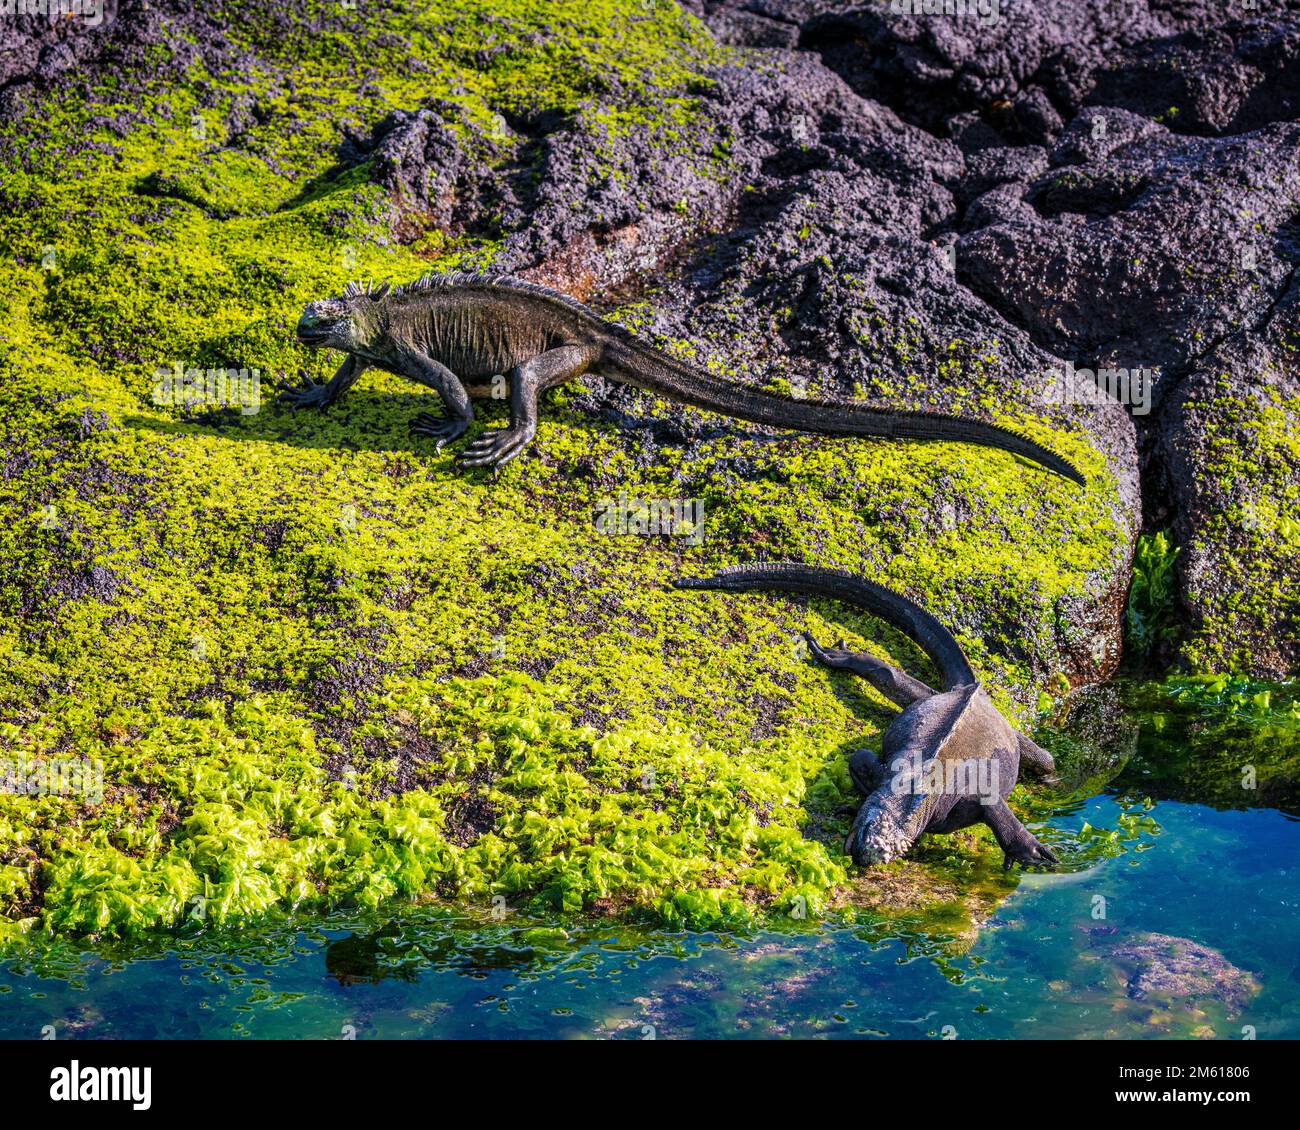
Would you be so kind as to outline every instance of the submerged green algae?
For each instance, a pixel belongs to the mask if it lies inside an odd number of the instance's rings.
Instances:
[[[875,693],[808,664],[798,634],[844,635],[925,674],[917,649],[867,618],[830,605],[672,593],[671,577],[746,558],[800,558],[862,569],[925,598],[959,635],[1002,707],[1022,718],[1068,628],[1058,608],[1105,577],[1124,550],[1102,457],[1078,438],[1015,419],[1097,478],[1086,494],[998,453],[813,440],[760,443],[735,434],[648,455],[636,435],[578,412],[560,395],[542,423],[536,454],[492,479],[464,475],[405,429],[427,398],[393,377],[369,376],[329,415],[291,415],[270,405],[276,380],[329,365],[292,343],[299,308],[358,274],[404,281],[433,266],[491,265],[490,235],[393,240],[387,203],[362,170],[334,167],[343,134],[441,97],[490,130],[497,115],[608,105],[611,130],[644,127],[679,145],[712,43],[672,5],[613,0],[593,5],[454,2],[408,16],[382,5],[307,7],[313,34],[284,37],[258,12],[230,9],[224,19],[249,64],[224,74],[193,64],[184,83],[139,76],[53,90],[0,127],[5,159],[0,238],[13,262],[0,317],[0,517],[0,754],[30,773],[73,762],[102,770],[102,796],[0,794],[0,930],[114,934],[191,922],[237,923],[279,909],[439,895],[649,915],[696,924],[748,921],[756,913],[811,915],[845,897],[844,814],[855,802],[843,762],[848,749],[875,742],[891,714]],[[601,536],[591,518],[602,499],[618,494],[703,499],[707,541]],[[186,412],[156,401],[157,375],[175,365],[257,371],[260,409]],[[983,831],[954,847],[966,867],[999,859]],[[946,537],[920,542],[918,514],[948,512]]]

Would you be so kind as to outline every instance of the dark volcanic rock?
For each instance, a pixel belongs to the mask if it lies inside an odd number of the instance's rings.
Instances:
[[[958,246],[958,275],[1047,349],[1081,367],[1159,368],[1156,395],[1211,346],[1239,327],[1259,325],[1290,276],[1289,225],[1300,203],[1299,125],[1273,125],[1251,134],[1220,139],[1182,139],[1147,121],[1115,110],[1088,110],[1071,123],[1051,153],[1052,167],[1026,185],[1023,197],[1029,208],[963,235]]]
[[[1151,118],[1163,118],[1171,129],[1192,133],[1239,133],[1255,130],[1271,122],[1294,119],[1300,109],[1300,30],[1288,22],[1233,22],[1220,27],[1197,28],[1177,36],[1134,45],[1096,72],[1088,103],[1128,109]]]
[[[484,227],[484,217],[500,212],[509,221],[518,222],[522,214],[505,175],[497,168],[504,148],[502,142],[475,128],[460,108],[450,103],[436,103],[416,112],[396,111],[378,125],[371,140],[359,150],[359,159],[371,158],[373,179],[387,189],[399,218],[394,234],[413,236],[427,227],[456,232]],[[448,122],[454,120],[464,133],[457,133]],[[475,140],[471,144],[461,140],[466,132]],[[501,133],[508,133],[508,127],[501,121]]]
[[[1019,103],[1017,97],[1040,88],[1054,106],[1072,116],[1092,86],[1094,70],[1128,46],[1224,21],[1229,16],[1224,6],[1209,0],[1172,4],[1099,0],[999,0],[995,18],[896,15],[886,6],[862,6],[819,16],[806,23],[799,45],[817,52],[864,96],[893,105],[905,118],[939,130],[948,118],[975,110],[994,110],[1031,123],[1043,113],[1044,102],[1038,97]]]

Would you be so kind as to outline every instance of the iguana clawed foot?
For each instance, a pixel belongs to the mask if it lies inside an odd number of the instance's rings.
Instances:
[[[440,450],[446,445],[460,438],[467,430],[470,424],[470,420],[458,417],[425,412],[414,417],[409,426],[411,433],[430,437],[436,440],[436,448]]]
[[[532,439],[535,431],[524,428],[509,427],[482,433],[468,444],[456,459],[461,468],[500,467],[515,459]],[[468,430],[473,419],[434,413],[421,413],[411,420],[409,427],[412,434],[430,437],[436,440],[436,446],[439,450],[458,439]]]
[[[303,385],[296,388],[283,389],[278,399],[294,408],[323,408],[329,405],[332,398],[328,385],[317,382],[309,376],[303,375]]]
[[[515,459],[531,441],[535,433],[534,429],[508,427],[483,433],[467,445],[458,458],[459,465],[463,468],[490,467],[501,467]]]
[[[1032,834],[1025,830],[1023,838],[1012,844],[1004,847],[1004,870],[1010,870],[1015,863],[1020,863],[1023,867],[1034,866],[1048,866],[1059,863],[1059,859],[1053,851],[1035,838]]]
[[[855,654],[846,649],[843,638],[830,648],[822,648],[810,632],[804,632],[804,638],[818,661],[829,667],[842,669],[850,667]]]

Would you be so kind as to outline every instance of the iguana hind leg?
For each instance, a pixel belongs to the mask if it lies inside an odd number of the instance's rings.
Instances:
[[[459,462],[462,467],[500,467],[516,458],[532,440],[536,433],[539,395],[547,389],[559,385],[580,374],[599,358],[599,347],[574,345],[552,349],[513,369],[507,376],[510,386],[510,424],[507,428],[484,433],[471,442],[460,455]]]
[[[877,658],[866,653],[856,653],[844,649],[843,641],[830,648],[822,648],[810,633],[805,633],[805,638],[817,659],[822,663],[833,668],[848,670],[868,681],[890,700],[903,707],[933,696],[936,692],[926,684]]]
[[[1032,770],[1042,776],[1049,776],[1055,772],[1055,764],[1052,755],[1046,750],[1036,744],[1022,733],[1017,733],[1019,756],[1021,766]]]

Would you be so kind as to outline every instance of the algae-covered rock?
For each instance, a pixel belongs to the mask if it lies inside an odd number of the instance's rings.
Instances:
[[[1271,678],[1284,678],[1300,667],[1300,379],[1296,366],[1296,318],[1300,311],[1300,291],[1293,280],[1262,321],[1230,336],[1200,362],[1173,394],[1161,429],[1160,446],[1177,503],[1174,538],[1184,548],[1180,560],[1181,594],[1189,619],[1188,657],[1200,669],[1250,671]]]
[[[798,45],[824,5],[704,6],[740,29],[726,44],[668,0],[437,0],[433,3],[161,6],[124,0],[96,28],[23,22],[0,58],[0,237],[9,267],[0,318],[0,755],[30,787],[0,794],[0,912],[6,928],[98,933],[239,920],[289,909],[447,895],[493,910],[531,904],[702,924],[748,921],[757,913],[814,915],[844,893],[845,749],[871,742],[887,718],[877,697],[807,664],[799,633],[842,634],[925,675],[915,648],[867,618],[827,605],[683,595],[670,579],[739,560],[794,558],[855,569],[909,591],[951,626],[1001,707],[1023,720],[1043,684],[1094,682],[1114,668],[1140,500],[1135,431],[1123,409],[1078,387],[1054,400],[1038,380],[1056,356],[973,287],[952,245],[1024,204],[1006,186],[1041,175],[1054,135],[1051,104],[1028,93],[1021,117],[1038,123],[1033,153],[987,157],[964,179],[973,122],[942,138]],[[293,341],[301,307],[361,276],[396,282],[448,268],[505,270],[559,286],[724,380],[964,413],[1015,425],[1077,463],[1090,477],[1085,490],[1002,453],[961,446],[767,436],[593,379],[550,398],[535,447],[495,478],[466,474],[407,427],[428,393],[374,373],[328,414],[292,413],[274,403],[279,384],[330,366]],[[593,515],[619,495],[702,504],[704,539],[607,535]]]
[[[1252,974],[1233,965],[1221,952],[1189,939],[1150,932],[1125,941],[1108,950],[1108,955],[1122,971],[1129,996],[1142,1000],[1160,998],[1191,1006],[1214,1001],[1226,1006],[1230,1015],[1239,1012],[1261,988]]]

